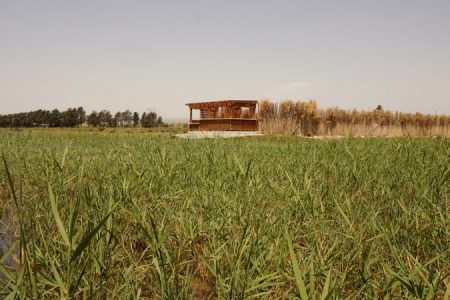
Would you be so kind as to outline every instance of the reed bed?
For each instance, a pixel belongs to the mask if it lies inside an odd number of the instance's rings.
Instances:
[[[11,242],[0,257],[0,298],[11,299],[317,299],[388,299],[393,298],[448,299],[450,292],[450,260],[448,248],[450,240],[450,140],[445,138],[419,138],[312,140],[284,137],[270,137],[218,140],[181,140],[147,134],[112,134],[104,132],[24,131],[0,130],[1,163],[0,167],[1,235],[9,235]],[[298,107],[288,104],[285,111]]]
[[[259,123],[260,129],[263,133],[272,134],[287,134],[307,136],[450,136],[450,116],[446,115],[433,115],[417,113],[409,113],[393,112],[380,108],[372,111],[350,110],[345,110],[337,108],[320,109],[315,100],[305,101],[282,100],[278,104],[265,99],[259,102]]]

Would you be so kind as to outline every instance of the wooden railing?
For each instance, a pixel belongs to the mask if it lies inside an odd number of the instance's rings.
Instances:
[[[200,131],[258,131],[257,124],[257,119],[239,118],[210,118],[212,119],[205,118],[207,119],[193,120],[189,123],[189,130],[195,131],[199,130]]]

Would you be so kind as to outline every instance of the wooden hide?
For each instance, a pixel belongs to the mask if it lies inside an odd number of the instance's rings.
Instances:
[[[257,125],[256,110],[257,100],[225,100],[221,101],[215,101],[191,103],[185,104],[190,108],[189,130],[212,131],[257,131],[258,129]],[[193,120],[192,115],[192,110],[195,109],[200,110],[200,120]]]

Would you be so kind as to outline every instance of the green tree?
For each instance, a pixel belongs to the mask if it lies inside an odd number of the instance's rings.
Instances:
[[[60,127],[61,125],[61,114],[58,109],[54,109],[51,113],[50,118],[50,126],[53,127]]]
[[[139,114],[138,112],[134,112],[133,117],[133,126],[136,127],[139,125],[140,119]]]
[[[110,111],[106,110],[103,110],[98,113],[98,121],[100,126],[105,127],[112,126],[112,119],[113,119],[111,114]]]
[[[116,126],[121,127],[119,126],[123,126],[123,119],[122,114],[121,112],[117,112],[114,117]]]
[[[88,123],[91,126],[96,127],[100,124],[100,120],[97,112],[96,111],[92,111],[92,113],[87,117]]]
[[[86,112],[83,107],[78,107],[76,111],[77,113],[77,127],[80,126],[86,122]]]
[[[163,125],[163,122],[162,117],[158,116],[155,112],[150,112],[148,113],[144,113],[142,116],[141,121],[142,127],[149,128],[158,126]]]
[[[127,127],[131,126],[133,119],[133,117],[131,111],[127,110],[122,113],[123,125],[123,126]]]

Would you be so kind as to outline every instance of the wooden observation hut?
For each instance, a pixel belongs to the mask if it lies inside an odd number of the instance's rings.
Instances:
[[[189,127],[189,131],[257,131],[258,127],[256,113],[257,100],[225,100],[221,101],[216,101],[192,103],[185,104],[190,108]],[[193,119],[193,110],[200,110],[199,119]]]

